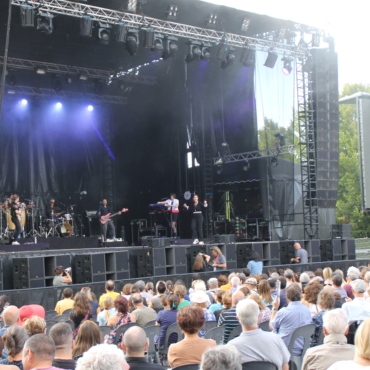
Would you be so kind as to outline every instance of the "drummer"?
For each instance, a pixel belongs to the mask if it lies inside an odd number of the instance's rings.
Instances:
[[[7,205],[10,207],[11,213],[11,220],[14,224],[15,225],[15,229],[13,237],[12,245],[19,245],[18,238],[19,236],[22,232],[22,228],[20,223],[22,211],[22,205],[20,202],[18,194],[13,194],[11,198],[11,202]]]
[[[49,204],[46,208],[46,218],[48,219],[52,219],[58,217],[63,213],[61,212],[56,212],[61,210],[60,209],[59,207],[55,207],[55,200],[56,199],[52,198],[49,200]]]

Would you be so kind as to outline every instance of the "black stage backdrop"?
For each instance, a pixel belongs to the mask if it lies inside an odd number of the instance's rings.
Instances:
[[[144,73],[158,75],[158,84],[154,86],[143,86],[135,85],[126,105],[112,105],[96,106],[93,112],[86,111],[87,101],[76,102],[64,101],[62,110],[56,111],[52,98],[44,100],[29,96],[27,106],[22,106],[19,102],[20,97],[8,97],[4,100],[2,122],[0,130],[0,152],[1,156],[0,179],[0,192],[3,198],[13,192],[18,192],[23,199],[33,199],[42,210],[51,195],[65,205],[76,204],[76,212],[81,213],[87,209],[96,209],[101,198],[105,196],[103,158],[108,153],[114,172],[114,199],[110,199],[117,209],[124,206],[131,211],[118,219],[118,228],[124,223],[128,231],[130,219],[148,218],[148,204],[156,202],[174,190],[180,199],[184,191],[189,189],[200,190],[193,182],[196,177],[187,169],[186,150],[189,129],[196,148],[200,150],[206,146],[212,156],[216,155],[224,141],[229,143],[231,152],[236,153],[257,149],[257,134],[255,114],[254,75],[252,70],[235,61],[234,65],[222,71],[219,60],[193,62],[186,65],[180,51],[177,57],[148,66]],[[240,177],[240,168],[236,167],[235,176]],[[110,140],[106,137],[107,127],[110,131]]]

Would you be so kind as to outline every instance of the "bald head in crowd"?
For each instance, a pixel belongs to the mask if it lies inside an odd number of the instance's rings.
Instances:
[[[127,357],[144,357],[146,351],[149,345],[145,332],[140,326],[135,326],[130,328],[126,331],[121,345]]]
[[[18,307],[17,307],[13,305],[9,305],[5,310],[3,314],[3,318],[5,326],[10,326],[14,325],[18,322],[20,313]]]
[[[239,301],[243,300],[245,297],[244,293],[240,291],[237,291],[232,294],[232,307],[236,307],[236,305],[237,305]]]

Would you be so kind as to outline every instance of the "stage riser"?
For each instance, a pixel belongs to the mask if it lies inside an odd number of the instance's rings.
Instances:
[[[194,259],[198,253],[205,253],[210,255],[213,246],[218,246],[226,257],[228,269],[245,268],[250,260],[253,251],[258,252],[265,267],[289,264],[291,259],[294,255],[293,241],[282,241],[280,242],[252,242],[221,244],[189,245],[174,245],[162,248],[138,247],[106,248],[98,248],[87,251],[83,249],[77,250],[69,250],[68,252],[46,251],[30,252],[26,253],[0,254],[1,261],[3,266],[3,289],[21,289],[35,287],[45,287],[52,286],[55,266],[72,267],[72,276],[75,284],[87,284],[109,280],[135,279],[151,276],[184,274],[193,272]],[[299,241],[303,248],[308,250],[308,263],[355,259],[355,244],[353,239],[335,239],[333,240],[323,240]]]

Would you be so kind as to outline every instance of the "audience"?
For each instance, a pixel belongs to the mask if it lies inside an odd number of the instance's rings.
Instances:
[[[45,334],[46,328],[46,321],[43,319],[37,316],[31,316],[33,317],[27,319],[23,324],[23,328],[26,330],[28,337],[30,337],[36,334]]]
[[[252,293],[254,294],[249,295],[249,298],[255,301],[257,304],[259,308],[257,324],[259,325],[262,323],[266,321],[269,321],[271,316],[271,311],[263,302],[261,298],[258,294]]]
[[[57,323],[50,329],[49,336],[53,341],[55,346],[55,354],[52,365],[63,369],[67,369],[74,370],[76,365],[76,361],[72,358],[73,335],[72,330],[70,325],[66,323]]]
[[[161,303],[161,297],[165,295],[166,289],[166,283],[163,281],[158,281],[156,285],[156,295],[152,297],[152,298],[148,304],[148,307],[153,308],[157,313],[161,310],[165,308],[163,306]]]
[[[285,370],[289,370],[289,364],[290,354],[282,339],[277,335],[273,333],[264,331],[258,328],[258,320],[259,308],[257,303],[252,299],[244,299],[239,302],[236,307],[237,317],[242,326],[242,334],[238,337],[230,341],[227,345],[234,345],[241,354],[241,362],[262,361],[274,363],[279,369]]]
[[[216,342],[211,339],[204,339],[199,336],[199,333],[205,322],[205,317],[202,308],[187,306],[177,312],[177,321],[180,328],[184,334],[184,338],[182,341],[170,345],[168,353],[168,360],[171,367],[175,367],[188,364],[196,364],[200,363],[202,355],[207,348],[216,346]]]
[[[362,279],[358,279],[351,282],[351,287],[354,298],[352,301],[345,302],[342,306],[342,310],[346,313],[348,318],[348,322],[355,321],[361,321],[366,319],[370,317],[370,302],[366,301],[364,297],[364,292],[365,294],[367,288],[365,283]]]
[[[100,344],[89,349],[78,361],[76,366],[76,370],[129,370],[129,366],[126,361],[122,350],[113,345],[105,344]]]
[[[13,325],[9,328],[3,338],[4,340],[5,347],[7,350],[8,356],[6,359],[0,360],[0,364],[7,365],[13,365],[17,366],[22,370],[23,370],[22,357],[22,353],[25,343],[28,338],[26,331],[23,327]]]
[[[353,345],[347,344],[346,334],[348,333],[347,315],[340,309],[335,309],[326,312],[323,316],[323,322],[324,344],[308,349],[303,359],[302,370],[325,370],[339,360],[349,360],[354,358],[355,348]]]
[[[193,307],[197,307],[202,309],[204,314],[205,321],[216,321],[215,316],[210,310],[206,308],[207,306],[208,296],[205,292],[201,291],[197,291],[192,295],[191,302]],[[200,337],[204,337],[206,333],[205,334],[205,330],[200,330],[199,335]]]
[[[179,310],[186,306],[190,304],[190,302],[189,301],[185,299],[185,297],[187,294],[187,290],[185,286],[181,284],[176,284],[174,287],[174,294],[176,294],[179,298],[179,302],[178,308]]]
[[[323,285],[316,281],[313,281],[306,285],[304,289],[302,289],[302,303],[306,305],[309,308],[311,316],[312,317],[319,313],[320,309],[318,305],[317,304],[317,299],[319,292],[323,289]]]
[[[72,357],[75,361],[82,356],[84,352],[85,352],[89,349],[97,344],[101,343],[100,335],[100,331],[98,325],[94,322],[90,321],[86,321],[82,323],[78,332],[72,352]]]
[[[87,297],[89,302],[91,313],[91,314],[94,318],[99,312],[100,314],[100,307],[96,297],[94,293],[92,292],[90,287],[85,287],[81,288],[80,292],[86,294]]]
[[[73,290],[70,288],[68,287],[64,289],[62,294],[63,298],[62,300],[58,301],[55,307],[55,312],[56,310],[57,315],[59,315],[63,314],[63,312],[69,309],[73,309],[74,305],[74,300],[72,299],[73,295]]]
[[[155,310],[144,305],[142,296],[140,293],[136,293],[131,296],[132,303],[135,309],[131,312],[131,320],[132,322],[136,322],[140,327],[144,327],[148,322],[156,320],[157,314]]]
[[[117,312],[114,306],[114,302],[112,298],[108,296],[103,300],[103,304],[104,308],[97,316],[97,321],[99,326],[106,326],[111,316],[117,314]]]
[[[91,313],[91,309],[88,298],[86,294],[82,292],[80,292],[75,295],[74,306],[73,311],[71,311],[70,318],[74,325],[74,330],[73,334],[75,338],[79,330],[80,325],[85,321],[91,319],[92,317]]]
[[[105,284],[105,292],[107,293],[102,294],[99,299],[99,305],[102,310],[104,308],[104,304],[103,304],[105,297],[109,296],[110,297],[113,299],[117,298],[120,294],[114,291],[115,289],[115,285],[114,281],[110,280],[108,280]]]
[[[199,369],[202,370],[223,370],[227,369],[234,370],[242,370],[241,359],[240,353],[238,351],[234,346],[231,345],[227,346],[219,346],[208,349],[203,355]]]
[[[341,296],[342,300],[343,299],[347,298],[347,292],[343,289],[342,284],[343,280],[342,275],[341,275],[337,273],[333,273],[331,279],[331,283],[334,290],[334,292],[338,292]]]
[[[9,327],[18,323],[20,314],[19,310],[16,306],[12,305],[9,305],[3,313],[3,319],[4,325],[0,330],[0,336],[3,336],[6,332]]]

